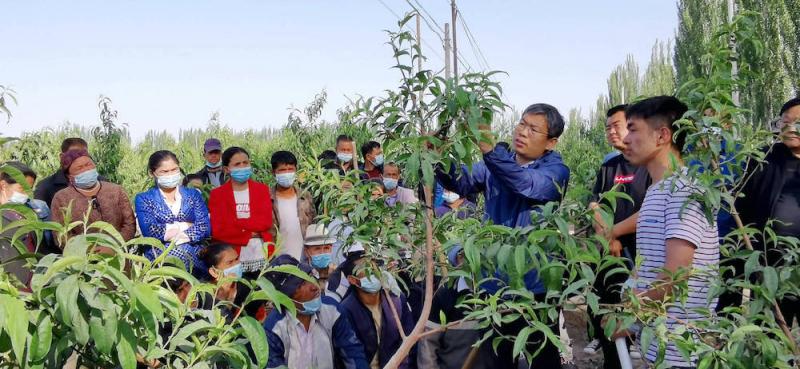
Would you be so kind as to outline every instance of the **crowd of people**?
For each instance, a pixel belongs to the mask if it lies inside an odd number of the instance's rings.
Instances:
[[[224,147],[218,139],[208,138],[203,147],[204,167],[194,174],[186,174],[176,154],[162,149],[151,154],[146,167],[155,184],[131,201],[123,188],[98,174],[86,140],[70,137],[61,145],[60,170],[37,182],[38,175],[22,162],[6,162],[20,172],[36,195],[30,200],[17,176],[0,174],[0,203],[28,206],[40,220],[107,222],[127,241],[139,235],[158,239],[196,277],[214,284],[226,277],[256,279],[266,266],[294,265],[317,282],[273,270],[264,276],[296,305],[296,313],[257,304],[241,308],[263,323],[269,345],[269,367],[310,368],[380,368],[389,361],[419,317],[421,304],[414,299],[413,283],[399,283],[385,270],[387,261],[374,258],[359,245],[342,245],[350,226],[344,218],[325,225],[319,221],[316,199],[298,182],[298,160],[292,152],[278,151],[271,156],[272,187],[253,179],[250,153],[243,147]],[[623,283],[649,299],[667,302],[670,292],[668,275],[682,268],[695,271],[690,278],[688,296],[682,306],[670,307],[669,329],[703,317],[692,308],[723,308],[741,304],[741,293],[730,292],[718,300],[709,298],[710,280],[719,265],[721,240],[731,229],[728,213],[721,211],[716,221],[707,218],[705,206],[695,199],[704,191],[683,175],[692,163],[683,164],[685,133],[674,124],[687,112],[687,106],[672,96],[656,96],[633,104],[616,106],[607,112],[606,138],[613,151],[600,164],[590,206],[595,212],[594,232],[608,240],[607,252],[631,262],[639,255],[644,260],[628,282],[619,274],[599,275],[595,286],[602,303],[619,303]],[[485,221],[514,228],[532,225],[541,205],[562,200],[571,172],[555,149],[566,123],[554,106],[533,103],[521,115],[510,144],[496,143],[489,127],[479,145],[483,160],[467,168],[464,164],[437,169],[433,200],[434,216],[482,217]],[[777,235],[800,237],[800,138],[794,125],[800,118],[800,97],[787,101],[780,111],[782,132],[769,148],[764,166],[749,165],[744,194],[736,203],[744,223],[763,229],[771,219]],[[403,186],[401,166],[385,159],[380,142],[362,143],[359,162],[354,140],[346,135],[337,137],[334,148],[320,156],[325,166],[343,175],[356,170],[362,180],[375,184],[377,193],[370,201],[384,201],[389,207],[418,203],[417,191]],[[460,368],[476,342],[486,333],[476,326],[464,325],[426,336],[402,363],[401,368]],[[427,328],[437,330],[441,315],[454,322],[466,314],[457,304],[471,290],[462,279],[437,290]],[[477,352],[472,368],[517,368],[522,358],[513,356],[514,341],[505,339],[493,350],[491,338]],[[586,351],[603,350],[606,368],[620,367],[613,338],[636,336],[621,330],[608,337],[603,334],[606,323],[602,316],[591,316],[593,338]],[[63,234],[25,235],[21,240],[32,252],[59,254],[70,238],[85,232],[80,225]],[[20,255],[9,240],[13,234],[1,234],[0,253],[4,269],[28,287],[33,272],[20,260],[5,262]],[[562,353],[540,333],[528,335],[529,348],[543,346],[529,368],[561,368]],[[234,283],[222,283],[214,298],[241,304],[249,291]],[[695,367],[697,358],[685,358],[671,342],[664,352],[667,365],[674,368]],[[525,285],[537,300],[545,300],[548,291],[533,269],[524,276]],[[779,303],[788,324],[800,319],[800,301],[788,297]],[[528,325],[523,318],[502,323],[495,335],[514,337]],[[8,224],[24,217],[20,208],[4,207],[0,224]],[[757,238],[757,243],[770,249],[768,263],[780,264],[779,246]],[[457,247],[448,250],[448,259],[455,268],[464,262],[463,252]],[[633,201],[609,200],[601,195],[611,189],[626,193]],[[640,350],[646,360],[654,362],[660,348],[654,343]],[[165,250],[147,246],[140,252],[152,262]],[[502,277],[495,283],[481,284],[482,293],[493,294],[502,287]],[[613,211],[613,224],[606,224],[600,210],[605,202]],[[183,280],[169,284],[184,299],[189,290]],[[743,265],[735,264],[729,277],[742,277]],[[479,194],[483,194],[483,214],[476,214]],[[198,188],[212,187],[207,201]],[[97,247],[93,252],[114,253],[112,249]],[[557,333],[557,320],[547,323]]]

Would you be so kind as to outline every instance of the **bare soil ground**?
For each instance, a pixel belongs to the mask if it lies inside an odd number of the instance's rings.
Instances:
[[[604,359],[602,350],[598,350],[596,354],[591,355],[584,353],[583,349],[591,341],[588,337],[587,321],[588,317],[584,309],[579,309],[575,310],[564,310],[561,327],[561,340],[568,349],[564,356],[568,363],[564,369],[591,369],[602,368]],[[640,360],[633,359],[634,368],[639,369],[647,368],[646,363]],[[617,358],[612,358],[612,360],[617,360]]]

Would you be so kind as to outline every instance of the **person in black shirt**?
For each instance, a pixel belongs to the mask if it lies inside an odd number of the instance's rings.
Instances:
[[[763,166],[754,161],[748,165],[749,173],[744,177],[749,179],[742,189],[743,197],[738,198],[735,204],[744,224],[762,231],[771,218],[778,221],[772,223],[773,230],[778,236],[795,237],[800,238],[800,134],[798,134],[796,125],[800,122],[800,96],[785,103],[780,112],[781,141],[764,149],[767,152]],[[763,239],[764,234],[760,232],[755,235],[753,247],[757,250],[766,250],[767,263],[772,266],[779,266],[783,260],[783,254],[778,245]],[[791,327],[795,319],[800,320],[800,301],[794,296],[786,296],[778,302],[787,324]],[[734,293],[735,298],[720,302],[719,311],[728,306],[741,306],[742,298],[741,293]],[[735,271],[737,278],[743,278],[743,266]]]
[[[222,150],[221,142],[215,138],[209,138],[204,142],[203,156],[205,160],[205,166],[195,174],[201,178],[204,185],[210,185],[214,188],[216,188],[227,182],[228,177],[223,170],[221,158]]]
[[[69,182],[63,171],[57,170],[55,173],[39,182],[36,188],[34,196],[36,199],[44,201],[48,206],[51,206],[52,200],[57,192],[69,186]],[[63,140],[60,148],[63,155],[66,151],[83,149],[88,151],[88,143],[82,138],[73,137]]]
[[[646,168],[633,166],[620,152],[626,149],[623,140],[627,134],[627,120],[625,114],[626,105],[618,105],[608,111],[605,131],[607,142],[618,152],[607,155],[599,171],[592,193],[591,208],[596,210],[600,208],[601,195],[617,186],[616,191],[623,192],[632,198],[633,202],[621,199],[616,202],[613,225],[605,225],[599,213],[595,211],[595,231],[609,239],[609,253],[615,256],[623,256],[629,260],[631,267],[636,255],[636,224],[639,209],[644,199],[647,189],[652,183]],[[595,340],[599,341],[590,343],[584,351],[593,354],[598,343],[602,346],[605,359],[605,368],[619,368],[618,355],[614,344],[604,336],[601,324],[601,316],[590,316]],[[620,284],[624,283],[627,276],[623,274],[613,274],[606,279],[606,271],[601,271],[597,276],[595,287],[602,303],[620,303]]]

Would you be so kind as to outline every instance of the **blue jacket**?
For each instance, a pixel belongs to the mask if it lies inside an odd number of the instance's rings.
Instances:
[[[728,145],[725,139],[721,140],[720,161],[719,166],[720,172],[725,178],[726,187],[732,187],[735,182],[742,176],[747,168],[744,161],[736,163],[736,155],[727,152]],[[718,235],[721,241],[731,232],[737,227],[733,216],[727,211],[724,205],[719,210],[717,215],[718,231]],[[696,167],[698,173],[703,173],[706,169],[703,162],[695,158],[689,161],[688,167]],[[740,150],[742,145],[737,143],[732,148],[737,151]],[[690,154],[695,148],[689,145],[685,150]]]
[[[484,161],[473,165],[471,173],[463,166],[461,175],[451,176],[456,178],[449,182],[454,185],[453,189],[463,197],[480,192],[484,193],[486,208],[485,219],[491,219],[493,223],[510,227],[524,227],[531,224],[531,212],[535,206],[545,204],[552,201],[561,201],[562,197],[561,191],[567,188],[570,172],[557,152],[550,151],[534,162],[523,167],[516,163],[515,156],[501,147],[497,147],[492,151],[483,155]],[[445,187],[449,187],[444,180]]]
[[[410,309],[404,296],[397,296],[383,293],[381,300],[382,323],[379,341],[378,336],[372,315],[369,309],[360,302],[355,291],[348,294],[340,304],[340,311],[347,316],[352,323],[357,336],[363,345],[368,363],[372,361],[375,355],[378,355],[378,362],[380,367],[384,367],[400,346],[402,339],[387,296],[391,296],[391,301],[397,312],[404,331],[407,335],[413,330],[414,322]],[[415,368],[416,359],[413,353],[400,364],[399,369],[408,369]]]
[[[531,212],[538,206],[553,201],[561,201],[568,184],[570,172],[558,152],[550,151],[532,163],[522,166],[516,163],[515,154],[509,153],[504,147],[496,146],[494,150],[483,155],[484,161],[473,165],[471,173],[464,167],[459,174],[452,168],[449,176],[437,172],[437,178],[448,188],[456,191],[463,197],[480,192],[484,194],[486,211],[485,218],[497,224],[515,228],[531,225]],[[536,270],[532,270],[523,277],[527,288],[537,294],[546,292],[543,284],[538,278]],[[495,288],[484,286],[490,292],[496,292]]]
[[[175,222],[188,222],[193,224],[185,232],[190,241],[175,247],[169,254],[182,260],[188,266],[193,265],[195,274],[202,278],[207,272],[205,264],[199,259],[198,254],[202,246],[201,242],[210,237],[211,230],[208,209],[200,192],[194,189],[190,189],[180,186],[181,208],[177,216],[173,215],[156,186],[145,192],[137,194],[135,198],[135,210],[140,229],[143,236],[156,238],[167,244],[169,243],[164,240],[166,225]],[[162,251],[148,247],[144,255],[151,260],[155,259]]]
[[[301,356],[306,356],[317,369],[331,369],[335,368],[356,369],[369,369],[362,344],[358,339],[349,320],[338,311],[334,301],[324,295],[322,307],[313,317],[312,324],[307,334],[311,335],[311,347],[301,345],[297,331],[300,323],[294,316],[288,315],[285,309],[281,312],[276,309],[272,310],[263,324],[269,344],[269,356],[267,368],[275,368],[283,366],[294,368],[295,363],[290,363],[290,358]]]

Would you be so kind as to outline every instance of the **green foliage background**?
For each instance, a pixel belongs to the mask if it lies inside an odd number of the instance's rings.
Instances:
[[[586,226],[591,218],[585,200],[603,155],[609,151],[604,139],[605,111],[612,106],[655,94],[677,94],[692,107],[683,120],[698,159],[707,164],[719,162],[722,139],[742,143],[735,155],[741,160],[760,158],[759,148],[770,141],[765,124],[773,119],[779,105],[797,92],[798,0],[737,1],[742,9],[754,10],[727,26],[722,1],[679,1],[680,25],[674,49],[669,42],[656,42],[648,65],[642,70],[631,56],[610,73],[606,90],[587,114],[575,109],[567,112],[568,126],[557,147],[573,174],[564,202],[543,207],[541,223],[521,229],[485,225],[477,219],[458,221],[450,217],[432,220],[422,207],[392,208],[364,200],[369,194],[369,188],[345,189],[338,177],[325,172],[313,159],[323,150],[332,148],[337,134],[351,134],[359,144],[376,137],[386,143],[387,158],[403,163],[409,183],[430,183],[434,166],[454,161],[469,162],[475,159],[479,125],[491,121],[501,139],[507,139],[520,114],[501,103],[499,75],[478,73],[462,76],[460,81],[446,80],[427,71],[415,72],[411,66],[420,55],[409,33],[389,32],[396,69],[402,74],[401,84],[380,97],[359,99],[341,110],[333,123],[319,119],[327,98],[323,90],[305,109],[292,112],[282,129],[232,131],[217,113],[212,114],[205,129],[180,130],[176,138],[164,132],[149,132],[141,142],[131,143],[126,124],[118,122],[109,98],[99,99],[100,124],[90,129],[72,124],[23,135],[19,140],[3,143],[0,160],[14,159],[29,163],[42,177],[57,169],[59,141],[68,136],[87,137],[103,174],[121,184],[132,195],[150,186],[144,163],[153,150],[169,149],[177,153],[188,173],[202,167],[201,146],[206,137],[218,137],[227,146],[241,146],[250,150],[257,179],[270,182],[269,157],[276,150],[292,150],[303,160],[305,180],[323,200],[326,220],[348,214],[357,227],[349,241],[362,241],[371,255],[387,259],[412,258],[407,272],[416,277],[426,276],[426,254],[434,256],[436,271],[477,284],[484,280],[481,270],[499,270],[509,276],[509,287],[491,296],[474,295],[462,302],[483,328],[491,329],[516,318],[524,319],[530,324],[516,338],[514,354],[536,355],[521,343],[533,332],[543,332],[555,345],[561,343],[544,323],[572,304],[570,297],[583,296],[590,311],[618,315],[626,327],[637,321],[647,323],[642,341],[675,342],[684,354],[701,356],[699,368],[789,368],[797,333],[783,330],[770,307],[783,296],[798,295],[800,253],[796,239],[778,239],[785,246],[786,265],[759,267],[763,251],[743,249],[741,240],[763,230],[743,229],[724,241],[724,256],[748,261],[746,278],[713,281],[714,294],[733,287],[751,290],[751,303],[728,311],[728,317],[711,316],[686,330],[668,332],[664,325],[667,306],[686,298],[686,283],[675,285],[675,298],[660,305],[630,297],[617,306],[600,305],[592,286],[599,270],[625,272],[619,259],[607,256],[605,239],[580,232],[573,234],[570,227]],[[80,347],[86,360],[132,367],[132,353],[176,363],[176,367],[202,367],[207,361],[224,360],[245,368],[265,357],[250,358],[234,347],[243,339],[263,345],[263,338],[246,318],[233,326],[211,318],[203,333],[185,325],[174,333],[193,341],[160,350],[154,321],[185,321],[189,310],[174,303],[174,293],[161,286],[170,269],[154,267],[131,252],[134,244],[153,242],[143,239],[124,244],[100,223],[96,232],[75,240],[67,257],[45,257],[35,262],[54,271],[38,274],[34,294],[21,294],[9,279],[0,280],[2,353],[34,368],[62,360],[70,347]],[[727,180],[714,168],[696,176],[707,192],[702,201],[712,208],[726,207],[738,193],[720,184]],[[533,267],[540,271],[550,299],[538,302],[522,285],[522,276]],[[452,269],[442,262],[443,251],[457,243],[463,245],[467,262],[462,268]],[[255,298],[286,303],[266,281],[260,280]],[[13,91],[0,87],[0,111],[9,117],[13,109]],[[88,335],[109,321],[121,323],[114,337]],[[86,250],[99,244],[120,250],[115,258],[88,254]],[[22,231],[75,226],[32,222],[15,225]],[[729,70],[732,57],[741,62],[741,75],[735,79]],[[734,90],[742,91],[742,107],[734,105],[730,96]],[[737,54],[726,49],[731,35],[737,40]],[[8,320],[28,309],[29,321]],[[409,226],[408,220],[425,220],[429,226]],[[53,344],[39,345],[43,338],[59,337]],[[441,152],[425,149],[429,143],[444,148]],[[119,277],[128,261],[135,266]],[[707,108],[719,113],[715,116],[703,116]],[[431,130],[439,132],[434,137],[419,134]],[[116,289],[104,289],[107,282],[118,284]],[[212,292],[214,286],[196,285]]]

